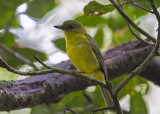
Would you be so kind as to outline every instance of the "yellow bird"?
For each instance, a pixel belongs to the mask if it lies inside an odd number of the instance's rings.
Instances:
[[[85,29],[79,22],[72,20],[67,20],[61,25],[57,25],[53,27],[63,30],[64,32],[66,44],[66,49],[69,57],[71,61],[76,68],[79,72],[82,72],[88,76],[90,76],[104,83],[106,83],[105,81],[107,77],[106,67],[105,67],[103,58],[97,44],[92,37],[88,34],[87,33]],[[113,106],[114,106],[112,99],[107,89],[101,87],[102,94],[103,94],[106,105],[110,107]]]

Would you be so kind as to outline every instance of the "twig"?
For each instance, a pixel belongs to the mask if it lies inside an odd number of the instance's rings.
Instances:
[[[75,71],[71,71],[65,70],[59,68],[55,68],[43,70],[41,71],[37,71],[23,72],[15,69],[10,66],[0,57],[0,67],[2,67],[9,71],[20,75],[25,75],[23,76],[28,75],[26,76],[30,75],[32,76],[45,74],[57,72],[59,73],[72,75],[72,76],[80,78],[86,81],[90,80],[91,82],[91,83],[100,85],[101,86],[107,89],[108,87],[109,89],[108,85],[101,82],[95,79],[91,79],[87,77],[89,76],[86,76]]]
[[[100,108],[94,109],[92,110],[92,114],[95,114],[95,112],[107,110],[114,110],[116,108],[114,107],[106,107],[104,108]]]
[[[64,114],[66,114],[66,111],[69,111],[73,113],[74,114],[79,114],[71,109],[72,108],[65,107],[64,110]]]
[[[28,59],[16,52],[7,47],[1,43],[0,44],[0,48],[1,48],[12,55],[13,56],[15,57],[24,63],[29,65],[32,66],[35,70],[39,70],[38,69],[36,66],[37,65],[35,65]]]
[[[129,29],[132,35],[133,35],[139,40],[143,42],[152,46],[155,44],[151,43],[150,42],[143,39],[139,36],[137,36],[139,35],[134,32],[128,22],[127,24]]]
[[[154,2],[152,1],[154,0],[147,0],[149,1],[154,13],[155,14],[158,21],[160,27],[160,15],[158,11]]]
[[[154,44],[151,43],[145,40],[144,40],[135,33],[132,29],[129,23],[126,21],[128,27],[132,35],[133,35],[139,40],[145,43],[153,46]],[[123,6],[122,6],[120,1],[118,0],[118,5],[121,6],[121,7],[123,11]],[[134,4],[134,1],[130,0],[130,2]],[[128,1],[127,0],[127,2],[128,2]]]
[[[146,32],[136,24],[132,21],[130,17],[125,13],[121,7],[121,5],[120,7],[117,3],[116,4],[114,0],[109,0],[114,6],[124,19],[130,24],[137,30],[142,34],[152,41],[155,42],[156,42],[156,39]]]
[[[153,11],[151,11],[148,9],[144,7],[143,7],[132,0],[130,0],[131,3],[137,7],[141,9],[150,13],[153,13]]]
[[[42,60],[41,60],[35,55],[33,55],[33,58],[36,60],[42,65],[48,69],[52,69],[54,67],[51,67],[42,62]]]

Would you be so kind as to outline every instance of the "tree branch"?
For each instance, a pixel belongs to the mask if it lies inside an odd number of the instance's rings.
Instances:
[[[38,68],[28,59],[16,52],[15,52],[1,43],[0,44],[0,48],[7,52],[16,58],[24,63],[29,65],[35,69],[36,70],[38,70]]]
[[[0,84],[0,110],[3,111],[8,111],[18,109],[35,106],[36,105],[44,103],[50,103],[57,102],[63,97],[67,94],[73,91],[83,90],[83,89],[92,84],[88,84],[88,82],[78,78],[76,78],[66,74],[56,73],[50,73],[48,74],[39,75],[23,80],[15,81],[3,83]],[[118,46],[110,50],[103,54],[109,77],[109,79],[112,79],[122,75],[130,72],[142,63],[147,57],[153,48],[152,46],[149,46],[139,41],[132,41],[119,46]],[[56,67],[67,70],[75,70],[74,66],[72,65],[70,61],[66,61],[58,64],[54,67]],[[143,76],[152,77],[151,75],[148,75],[148,72],[153,75],[154,77],[155,75],[155,70],[151,72],[152,71],[143,72]],[[159,66],[156,70],[160,71]],[[155,80],[159,83],[160,83],[160,81]],[[157,78],[159,78],[159,74],[158,74]]]
[[[144,39],[143,39],[139,36],[137,36],[139,35],[134,32],[128,22],[127,24],[129,29],[132,35],[133,35],[139,40],[145,43],[153,46],[154,44]]]

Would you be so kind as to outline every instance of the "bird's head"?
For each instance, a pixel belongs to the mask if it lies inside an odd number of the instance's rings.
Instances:
[[[86,31],[84,27],[78,22],[73,20],[69,20],[65,21],[62,25],[56,25],[53,27],[63,30],[65,32],[79,33],[81,34],[82,32],[82,34],[87,32]]]

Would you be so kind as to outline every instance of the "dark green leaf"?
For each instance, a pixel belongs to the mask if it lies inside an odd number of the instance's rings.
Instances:
[[[87,16],[100,15],[110,12],[114,10],[114,6],[112,5],[102,5],[95,1],[91,1],[88,5],[84,7],[84,15]]]
[[[62,51],[66,52],[66,47],[65,38],[61,38],[59,39],[58,39],[53,42],[57,48],[61,49]]]

